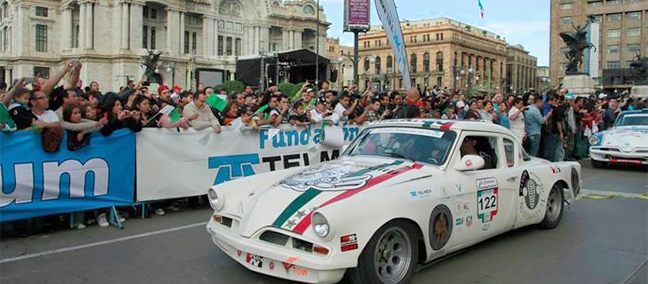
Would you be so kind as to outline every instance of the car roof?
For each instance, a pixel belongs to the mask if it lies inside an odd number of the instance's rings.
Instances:
[[[387,127],[411,127],[426,128],[444,130],[473,131],[488,132],[512,135],[511,131],[499,125],[481,120],[477,121],[444,120],[432,119],[393,119],[391,120],[383,120],[366,125],[368,128]]]
[[[621,112],[620,115],[638,114],[644,114],[648,115],[648,108],[640,110],[629,110]]]

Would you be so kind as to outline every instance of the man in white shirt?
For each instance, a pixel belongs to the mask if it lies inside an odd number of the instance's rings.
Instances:
[[[349,94],[348,93],[344,93],[340,96],[338,104],[335,106],[334,111],[342,120],[348,120],[348,116],[352,114],[357,106],[359,100],[355,100],[352,105],[350,102],[351,98]]]
[[[329,124],[337,124],[340,119],[338,114],[330,111],[330,106],[325,97],[317,98],[316,106],[308,114],[311,123],[316,124],[322,123],[324,121],[328,121]]]
[[[519,140],[521,142],[523,141],[526,135],[525,129],[524,114],[524,104],[523,100],[519,98],[515,98],[513,101],[513,104],[508,114],[510,122],[510,129],[513,133]]]

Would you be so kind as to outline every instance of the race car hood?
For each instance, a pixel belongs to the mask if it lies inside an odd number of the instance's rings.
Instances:
[[[626,152],[630,152],[639,147],[648,147],[648,127],[619,127],[604,133],[604,137],[601,145],[604,147],[619,147],[622,151]]]
[[[266,227],[271,226],[301,234],[310,227],[310,218],[313,211],[339,202],[351,202],[355,198],[361,198],[365,194],[374,190],[388,190],[392,185],[407,183],[422,178],[432,176],[436,167],[408,161],[377,158],[343,157],[337,160],[305,168],[298,172],[289,174],[281,180],[261,190],[254,191],[239,202],[243,215],[239,229],[239,233],[245,237],[249,237],[259,230]],[[249,184],[259,184],[263,182],[250,180]]]

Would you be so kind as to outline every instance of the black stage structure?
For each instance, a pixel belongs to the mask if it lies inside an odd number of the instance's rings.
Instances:
[[[316,72],[316,53],[308,49],[300,49],[281,52],[271,53],[265,53],[258,56],[239,57],[236,64],[236,80],[240,81],[247,85],[258,87],[263,86],[263,89],[283,82],[298,83],[307,81],[322,81],[326,79],[328,62],[330,61],[325,57],[319,56],[319,80],[315,80]]]

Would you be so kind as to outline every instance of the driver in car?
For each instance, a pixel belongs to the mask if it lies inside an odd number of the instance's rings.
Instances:
[[[493,161],[494,161],[492,155],[488,151],[478,150],[478,145],[486,143],[488,144],[487,140],[483,141],[479,141],[483,138],[474,137],[469,136],[464,139],[462,143],[460,148],[461,156],[463,157],[466,155],[477,155],[483,158],[485,163],[484,169],[490,169],[495,168]]]

